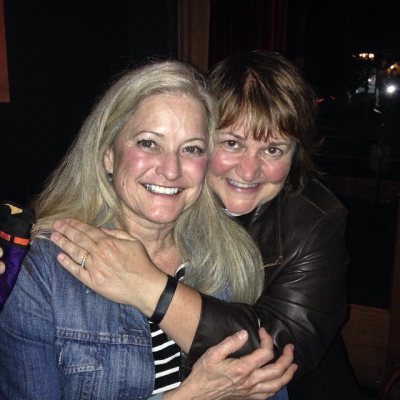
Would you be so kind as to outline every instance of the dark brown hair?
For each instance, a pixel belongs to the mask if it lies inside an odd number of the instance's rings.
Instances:
[[[297,191],[301,190],[308,175],[314,170],[311,158],[314,146],[312,138],[315,127],[315,110],[314,93],[310,86],[306,83],[297,67],[279,54],[257,50],[249,52],[235,54],[220,62],[210,73],[210,87],[218,103],[220,117],[217,129],[221,129],[238,124],[245,124],[253,138],[260,141],[265,141],[276,132],[292,139],[297,143],[288,180],[292,190]]]

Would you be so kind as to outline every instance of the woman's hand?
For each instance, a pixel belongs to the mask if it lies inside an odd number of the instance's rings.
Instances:
[[[0,260],[0,274],[3,274],[5,271],[5,263]],[[3,255],[3,251],[1,247],[0,248],[0,259]]]
[[[124,231],[120,230],[99,229],[73,219],[68,219],[54,221],[53,227],[54,231],[51,235],[52,241],[64,251],[57,256],[59,263],[86,286],[112,301],[137,307],[148,316],[152,314],[167,278],[151,261],[144,247],[140,242]]]
[[[274,363],[266,364],[273,359],[273,346],[272,339],[262,327],[259,331],[261,341],[259,348],[248,355],[236,359],[227,357],[244,345],[248,338],[247,331],[241,331],[225,339],[217,345],[211,348],[194,364],[192,372],[179,388],[166,393],[163,398],[167,400],[207,400],[242,399],[263,400],[271,397],[275,394],[291,380],[297,368],[293,361],[293,345],[287,345],[284,349],[283,355]]]
[[[57,258],[61,265],[85,285],[104,297],[116,302],[136,307],[148,317],[152,315],[167,281],[167,275],[153,264],[141,243],[127,233],[121,230],[98,229],[89,225],[73,219],[64,219],[54,222],[53,227],[54,231],[51,237],[55,244],[61,248],[64,253],[59,254]],[[196,291],[184,285],[179,284],[165,317],[159,325],[185,352],[189,351],[200,317],[201,305],[201,297]],[[183,312],[187,316],[182,319]]]

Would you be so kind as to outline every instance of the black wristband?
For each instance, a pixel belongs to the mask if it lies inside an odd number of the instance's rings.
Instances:
[[[168,309],[176,290],[178,282],[178,279],[169,275],[168,276],[167,283],[164,290],[161,295],[159,299],[158,303],[152,316],[149,318],[153,323],[158,324],[162,321]]]

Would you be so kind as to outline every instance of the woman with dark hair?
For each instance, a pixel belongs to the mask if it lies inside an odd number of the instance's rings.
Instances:
[[[248,329],[251,324],[239,322],[238,316],[256,326],[259,320],[273,338],[278,354],[285,343],[294,343],[295,359],[299,367],[294,379],[289,385],[290,399],[356,399],[360,397],[339,332],[346,318],[346,300],[348,256],[344,239],[346,210],[333,194],[316,179],[318,175],[313,167],[312,156],[314,150],[315,108],[314,93],[294,65],[277,53],[256,51],[233,55],[216,66],[211,73],[210,85],[218,102],[220,116],[217,129],[216,147],[208,177],[211,187],[229,214],[233,215],[250,234],[261,250],[265,267],[265,283],[263,292],[254,306],[239,304],[233,305],[203,297],[202,315],[192,348],[202,351],[202,345],[207,344],[208,330],[220,332],[222,337],[230,332],[230,327],[239,325]],[[224,315],[224,319],[218,324],[218,315]]]

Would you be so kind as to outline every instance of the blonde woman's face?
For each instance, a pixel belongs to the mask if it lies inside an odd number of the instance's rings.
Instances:
[[[281,191],[289,174],[295,147],[295,142],[290,138],[277,134],[269,138],[267,142],[254,140],[251,136],[246,134],[246,130],[242,127],[229,127],[217,133],[217,141],[208,177],[210,185],[215,193],[230,212],[238,214],[245,214],[250,212],[258,206],[271,200]]]
[[[113,174],[113,184],[128,219],[141,223],[169,224],[174,222],[182,212],[193,204],[199,196],[204,182],[208,160],[208,136],[204,108],[200,102],[189,96],[178,94],[160,94],[147,98],[123,128],[112,147],[107,150],[104,161],[106,170]]]

